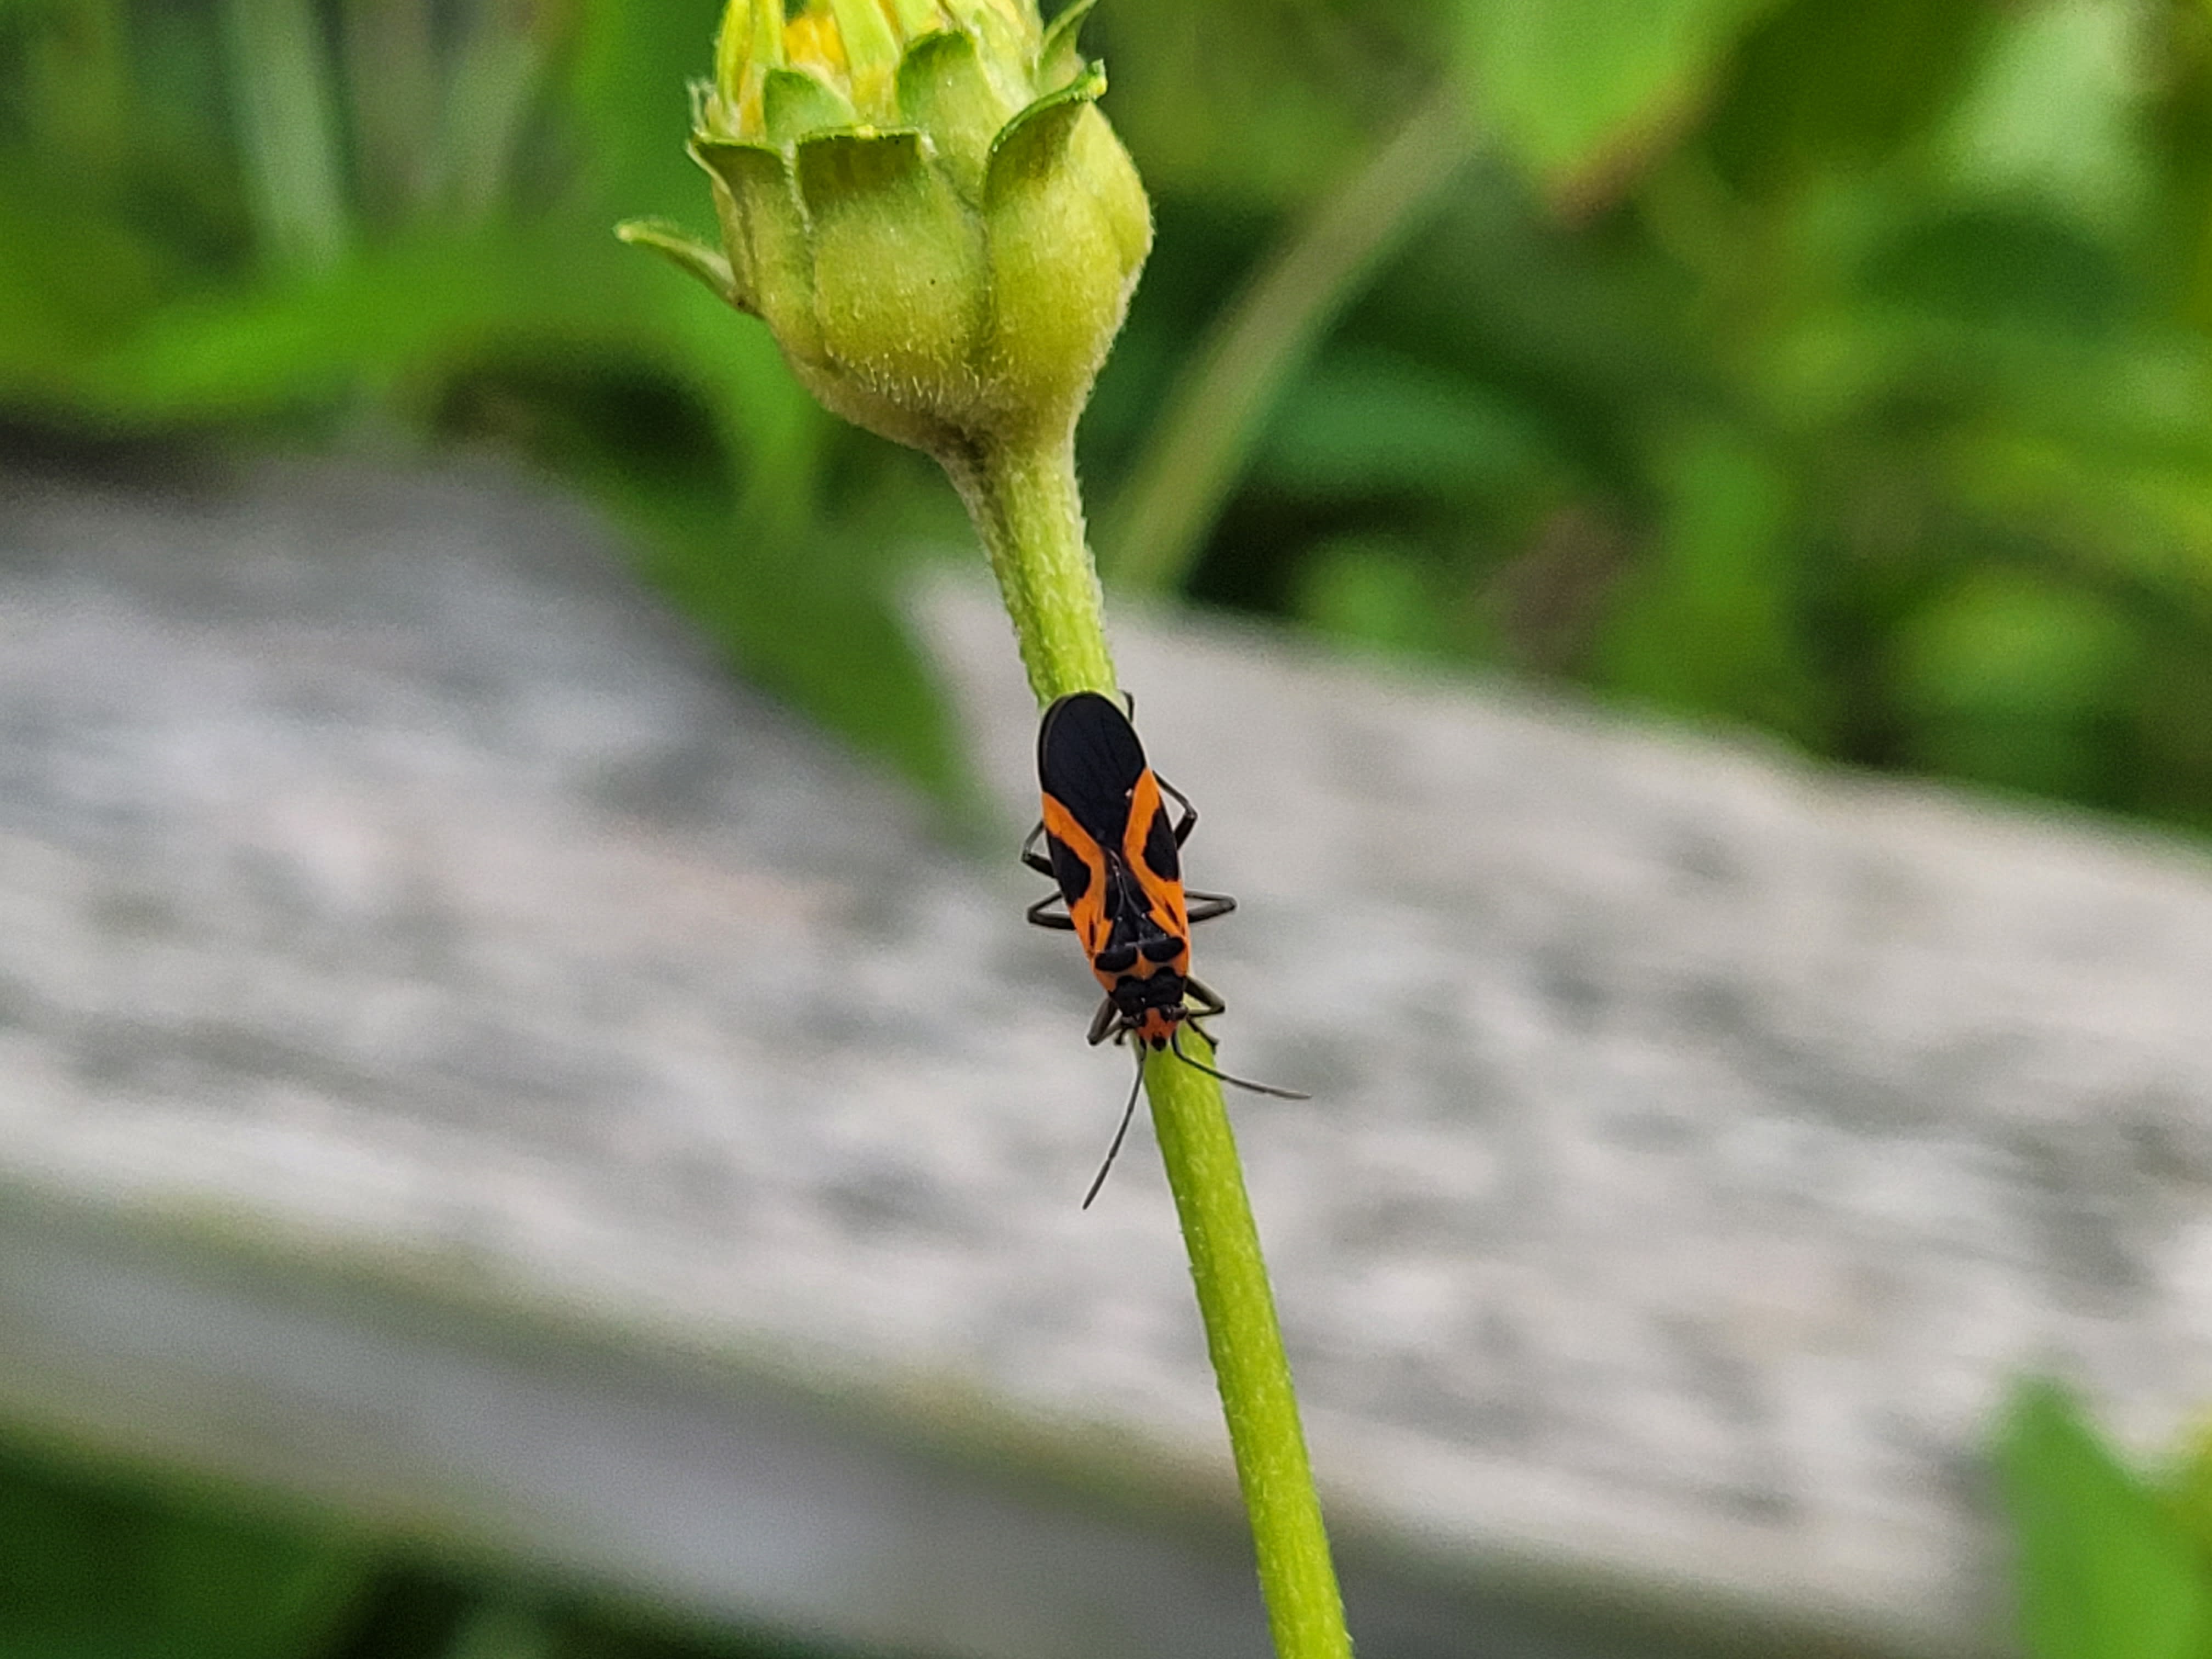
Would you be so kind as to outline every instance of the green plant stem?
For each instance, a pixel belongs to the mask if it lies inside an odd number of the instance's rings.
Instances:
[[[1167,1054],[1147,1056],[1146,1082],[1157,1137],[1176,1200],[1253,1539],[1278,1659],[1349,1659],[1352,1646],[1267,1273],[1219,1083]],[[1210,1045],[1188,1033],[1182,1040],[1196,1058],[1212,1060]]]
[[[1087,544],[1074,464],[1072,428],[1036,441],[986,439],[939,456],[978,530],[1016,632],[1027,676],[1041,706],[1075,690],[1090,690],[1112,696],[1117,687],[1104,633],[1099,582]]]
[[[434,155],[434,188],[446,198],[443,204],[465,223],[482,222],[497,210],[512,177],[526,122],[543,77],[546,55],[534,9],[517,9],[496,0],[479,0],[467,9],[464,33],[447,86],[444,111]]]
[[[431,0],[343,0],[340,12],[343,82],[348,92],[356,169],[364,208],[386,225],[407,224],[417,216],[427,195],[431,147],[437,127],[439,73]]]
[[[1209,331],[1206,343],[1175,382],[1106,528],[1107,570],[1118,585],[1145,592],[1175,588],[1187,577],[1258,435],[1262,418],[1344,305],[1418,219],[1419,212],[1474,154],[1478,139],[1463,88],[1448,81],[1430,94],[1372,156],[1321,201],[1270,255]]]
[[[103,189],[125,164],[137,132],[134,128],[129,23],[122,0],[76,0],[76,3],[46,7],[28,14],[33,25],[17,38],[25,58],[12,81],[33,140],[50,158],[67,157],[74,166],[89,170]]]
[[[1149,1055],[1144,1073],[1159,1146],[1175,1198],[1255,1545],[1256,1565],[1279,1659],[1349,1659],[1351,1644],[1269,1281],[1218,1082],[1167,1054]],[[1039,703],[1078,690],[1115,690],[1115,675],[1104,636],[1098,583],[1088,553],[1069,438],[1033,446],[986,442],[943,459],[988,548]],[[1210,1059],[1211,1048],[1194,1031],[1184,1037],[1196,1058]]]
[[[223,15],[247,182],[264,255],[278,265],[310,269],[325,268],[342,256],[350,239],[331,73],[317,14],[307,0],[224,0]]]

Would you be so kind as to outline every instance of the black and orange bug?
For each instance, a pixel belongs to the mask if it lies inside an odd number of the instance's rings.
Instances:
[[[1152,769],[1128,715],[1105,696],[1085,690],[1060,697],[1043,714],[1037,742],[1043,817],[1023,845],[1022,862],[1055,880],[1057,890],[1028,907],[1025,919],[1038,927],[1075,933],[1106,994],[1087,1034],[1091,1044],[1136,1038],[1139,1072],[1109,1153],[1083,1202],[1086,1209],[1102,1186],[1126,1134],[1141,1082],[1143,1051],[1169,1051],[1183,1063],[1237,1087],[1282,1098],[1305,1099],[1304,1095],[1233,1077],[1184,1054],[1178,1039],[1181,1026],[1225,1012],[1224,1000],[1189,974],[1190,927],[1235,910],[1235,898],[1184,888],[1179,853],[1198,820],[1192,803]]]

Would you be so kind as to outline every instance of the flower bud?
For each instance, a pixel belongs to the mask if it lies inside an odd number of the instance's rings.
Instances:
[[[720,229],[720,253],[657,224],[624,224],[623,239],[656,248],[769,325],[796,374],[828,408],[867,428],[945,458],[990,442],[1063,433],[1071,428],[1124,313],[1151,240],[1150,209],[1133,166],[1095,102],[1106,86],[1103,70],[1078,55],[1075,33],[1091,0],[1080,0],[1044,30],[1032,0],[813,0],[787,21],[783,0],[728,0],[718,39],[714,81],[696,89],[691,153],[710,176]]]

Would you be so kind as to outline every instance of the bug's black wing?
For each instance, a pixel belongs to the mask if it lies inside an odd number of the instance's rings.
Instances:
[[[1047,709],[1041,724],[1038,744],[1038,770],[1042,790],[1058,799],[1074,819],[1104,849],[1118,851],[1127,829],[1130,793],[1148,766],[1140,742],[1123,711],[1107,697],[1087,690],[1060,698]]]

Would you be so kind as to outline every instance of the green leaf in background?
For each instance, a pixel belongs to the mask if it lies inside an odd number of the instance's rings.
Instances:
[[[1541,428],[1526,410],[1495,391],[1419,362],[1372,350],[1340,353],[1324,359],[1295,386],[1275,412],[1253,461],[1255,481],[1292,497],[1404,497],[1448,500],[1516,484],[1548,462]]]
[[[673,1607],[623,1600],[476,1559],[447,1563],[420,1538],[404,1540],[299,1515],[285,1516],[249,1498],[211,1492],[142,1468],[55,1456],[0,1424],[0,1654],[9,1659],[849,1659],[851,1656],[756,1628],[718,1626]]]
[[[0,155],[0,234],[9,240],[0,254],[0,401],[64,400],[72,372],[84,358],[129,332],[159,292],[162,263],[156,251],[129,227],[29,170],[12,171]]]
[[[1741,33],[1774,3],[1770,0],[1465,0],[1465,48],[1480,118],[1558,195],[1574,198],[1623,176],[1686,128]]]
[[[2166,1494],[2171,1510],[2209,1560],[2212,1560],[2212,1416],[2201,1416],[2182,1439],[2178,1458],[2168,1476]]]
[[[563,1634],[539,1610],[514,1600],[489,1599],[474,1611],[439,1659],[554,1659],[570,1644],[561,1640]]]
[[[2047,1380],[2021,1384],[2008,1403],[1995,1450],[2016,1548],[2021,1636],[2033,1659],[2201,1659],[2212,1632],[2212,1603],[2203,1561],[2186,1532],[2150,1489],[2123,1465],[2087,1423],[2075,1398]]]
[[[1706,142],[1726,177],[1747,191],[1760,192],[1882,165],[1942,122],[1980,62],[1999,14],[1988,0],[1860,0],[1846,6],[1830,0],[1793,0],[1748,32],[1710,125]]]
[[[2040,339],[2056,344],[2109,338],[2125,326],[2136,286],[2116,250],[2061,217],[2015,207],[1978,205],[1936,214],[1901,225],[1888,242],[1872,252],[1861,274],[1864,299],[1987,332],[2012,330],[2027,344]]]
[[[1359,9],[1317,6],[1306,0],[1245,0],[1196,9],[1187,0],[1113,0],[1097,7],[1085,24],[1085,52],[1113,65],[1114,85],[1107,107],[1117,131],[1133,134],[1132,152],[1149,191],[1185,193],[1218,206],[1291,205],[1308,198],[1316,181],[1334,178],[1369,145],[1373,130],[1388,125],[1400,100],[1383,95],[1409,42],[1442,23],[1441,7],[1403,3]]]
[[[588,143],[584,160],[594,198],[622,217],[663,216],[710,228],[714,219],[703,174],[685,153],[691,125],[687,87],[710,67],[710,52],[721,9],[720,0],[657,0],[652,4],[597,3],[585,7],[569,84]],[[720,246],[711,231],[701,240]]]
[[[239,1513],[224,1505],[71,1479],[10,1453],[0,1456],[0,1651],[12,1659],[296,1659],[327,1646],[367,1585],[371,1568],[364,1553],[352,1545]]]
[[[1808,740],[1820,726],[1797,622],[1801,561],[1790,475],[1736,432],[1709,426],[1679,437],[1662,455],[1656,470],[1667,505],[1658,543],[1622,584],[1597,645],[1596,672],[1608,690],[1671,713],[1753,722]]]
[[[268,416],[351,394],[381,393],[489,349],[535,343],[550,355],[593,344],[665,354],[677,327],[659,291],[641,278],[659,276],[605,236],[584,242],[571,226],[522,231],[495,229],[395,241],[319,273],[276,275],[194,301],[176,301],[153,313],[134,333],[84,366],[74,392],[83,411],[128,428]],[[757,439],[772,430],[778,389],[772,353],[762,361],[732,411]]]
[[[1914,759],[1957,777],[2081,800],[2107,796],[2124,752],[2114,741],[2114,728],[2127,710],[2140,665],[2138,642],[2128,623],[2103,600],[2027,573],[1983,569],[1965,574],[1910,619],[1899,636],[1896,696],[1909,721]]]
[[[1381,538],[1347,537],[1328,541],[1311,551],[1299,568],[1293,600],[1298,617],[1342,642],[1380,650],[1418,653],[1437,650],[1446,643],[1445,617],[1438,603],[1437,574],[1419,547]]]
[[[2140,211],[2151,181],[2143,118],[2147,83],[2138,58],[2146,9],[2122,0],[2072,0],[2021,8],[1996,40],[1988,59],[1950,117],[1942,147],[1949,181],[1960,191],[1984,198],[2027,199],[2069,212],[2081,222],[2106,234],[2122,231]]]

